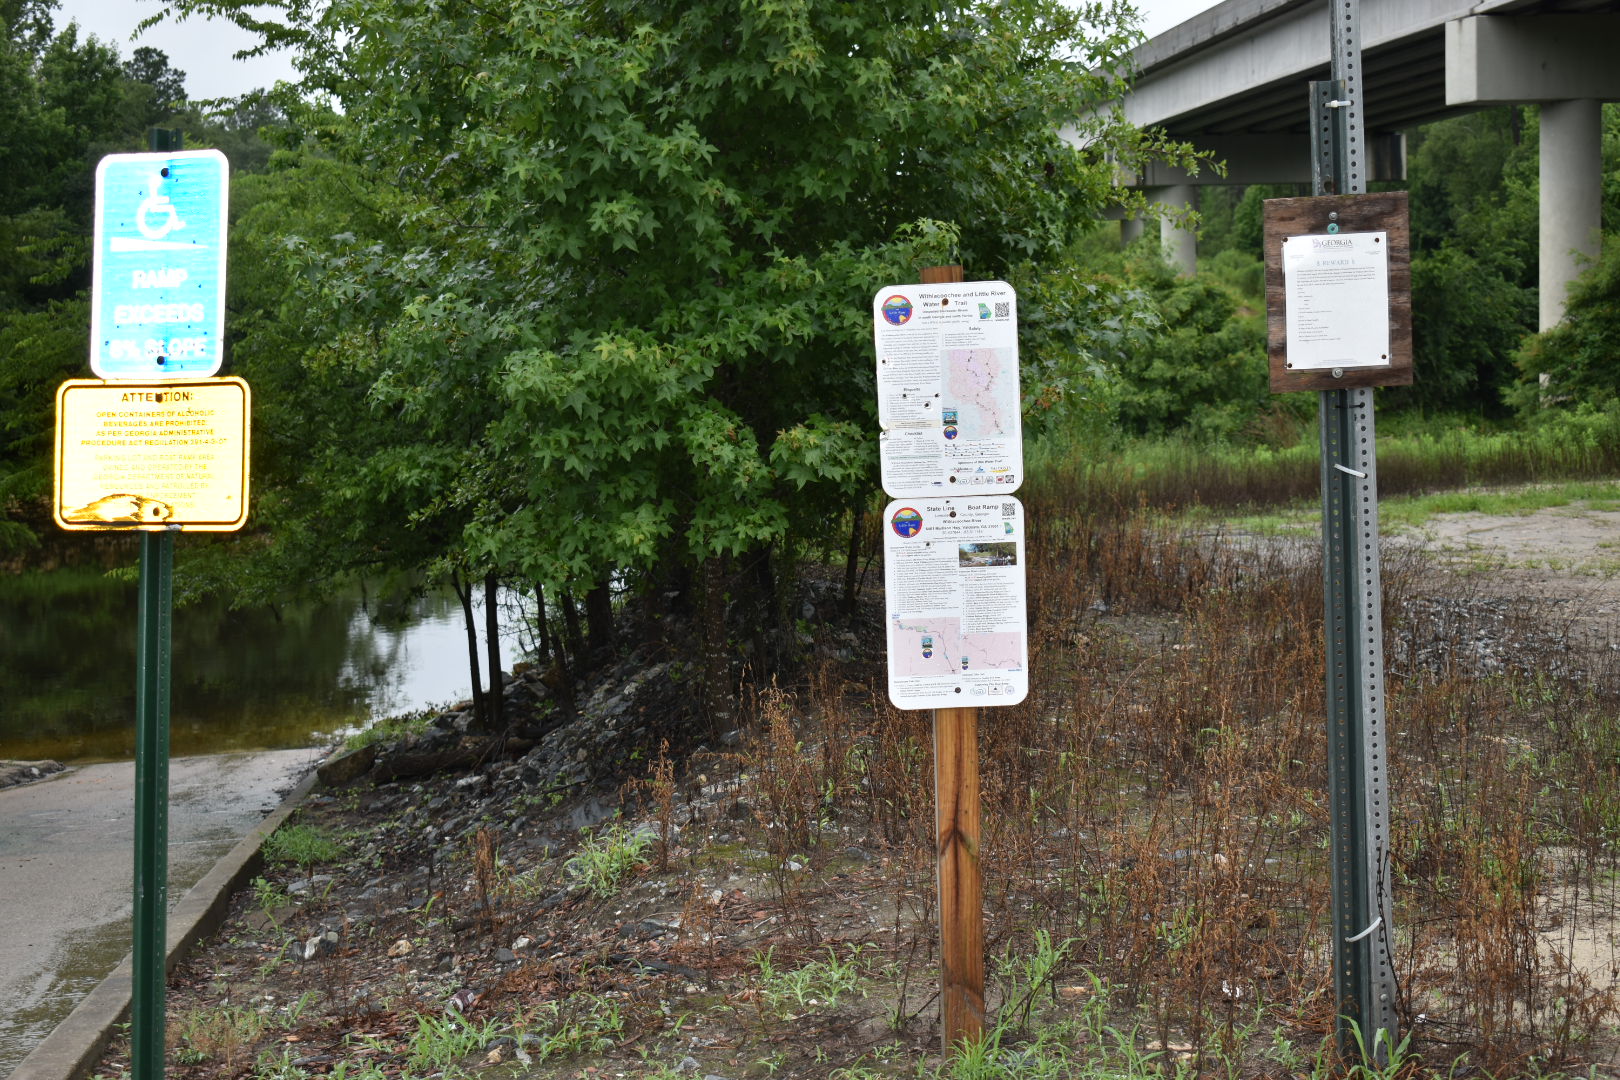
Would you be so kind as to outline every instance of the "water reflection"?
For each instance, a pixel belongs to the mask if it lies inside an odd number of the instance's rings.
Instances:
[[[201,602],[174,612],[170,750],[177,755],[305,746],[363,726],[374,718],[458,700],[470,694],[466,638],[458,602],[448,593],[367,601],[357,587],[316,603],[231,612],[221,601]],[[127,758],[134,753],[136,587],[92,571],[68,570],[0,578],[0,758],[88,761]],[[503,661],[509,667],[517,655],[518,598],[503,597]]]

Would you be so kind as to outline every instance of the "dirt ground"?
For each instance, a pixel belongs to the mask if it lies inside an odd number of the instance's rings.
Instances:
[[[1620,599],[1620,511],[1598,510],[1577,503],[1526,514],[1502,515],[1463,513],[1436,515],[1419,532],[1427,547],[1449,554],[1457,564],[1506,573],[1518,587],[1552,595],[1584,595],[1606,604]]]
[[[313,799],[298,820],[343,840],[344,857],[303,867],[283,862],[235,900],[226,926],[178,970],[169,990],[170,1077],[190,1078],[345,1076],[372,1079],[470,1074],[530,1078],[641,1077],[649,1080],[908,1075],[938,1062],[931,870],[830,807],[814,847],[787,857],[765,851],[765,817],[738,778],[742,758],[723,748],[691,758],[661,785],[597,785],[503,795],[497,771],[463,770],[330,791]],[[1396,543],[1422,542],[1491,594],[1568,600],[1595,647],[1613,646],[1620,594],[1620,514],[1575,506],[1522,516],[1444,515]],[[620,840],[640,836],[622,884],[593,892],[579,875],[580,825],[600,826],[620,812]],[[1058,985],[1052,999],[1081,1008],[1092,987]],[[125,1069],[127,1047],[115,1046],[99,1070],[111,1078]],[[1292,1033],[1302,1045],[1323,1037],[1326,1023]],[[630,758],[646,760],[657,750],[642,746]]]

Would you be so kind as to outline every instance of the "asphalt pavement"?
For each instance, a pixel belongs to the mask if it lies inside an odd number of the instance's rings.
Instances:
[[[48,780],[0,791],[0,1075],[7,1075],[115,968],[129,950],[133,862],[134,770],[131,762],[79,766]],[[313,769],[324,751],[306,749],[172,759],[170,766],[169,837],[169,898],[171,909],[227,853],[281,803],[282,797]]]

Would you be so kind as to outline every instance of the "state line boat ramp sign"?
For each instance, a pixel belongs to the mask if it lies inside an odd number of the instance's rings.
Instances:
[[[222,152],[210,149],[161,153],[114,154],[102,158],[96,170],[90,367],[100,378],[145,380],[207,377],[221,369],[224,319],[228,165]]]
[[[893,500],[884,511],[884,550],[889,696],[896,708],[915,709],[1014,705],[1028,696],[1028,666],[1023,505],[1012,495],[1022,480],[1021,400],[1015,292],[1003,281],[896,286],[878,291],[873,301],[882,485]]]
[[[882,487],[893,497],[921,494],[962,494],[990,489],[1010,494],[1021,483],[1023,466],[1016,296],[1010,284],[993,281],[889,287],[879,291],[873,299]]]
[[[1021,503],[1011,496],[988,493],[982,495],[895,500],[884,510],[889,697],[897,708],[918,709],[1008,705],[1020,703],[1028,694],[1024,517]]]
[[[241,378],[230,377],[185,381],[150,382],[70,380],[58,387],[54,518],[65,530],[102,531],[179,527],[183,531],[233,531],[243,527],[247,514],[249,469],[249,387]]]

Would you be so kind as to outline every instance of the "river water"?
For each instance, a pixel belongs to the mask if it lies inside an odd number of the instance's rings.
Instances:
[[[358,730],[375,719],[462,700],[471,694],[466,640],[459,603],[448,591],[369,597],[357,586],[319,601],[237,612],[214,600],[185,606],[174,611],[171,674],[171,751],[175,756],[311,746]],[[136,586],[84,569],[0,577],[0,759],[52,759],[76,762],[119,760],[134,756]],[[502,598],[504,667],[520,657],[525,638],[516,595]]]

